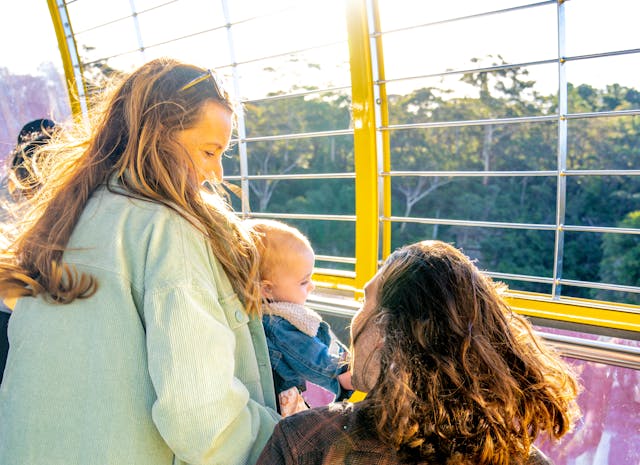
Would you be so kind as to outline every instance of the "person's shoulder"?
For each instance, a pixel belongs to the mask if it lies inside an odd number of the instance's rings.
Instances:
[[[289,428],[297,430],[306,425],[321,422],[328,424],[335,423],[340,425],[348,421],[347,417],[353,409],[353,406],[347,402],[335,403],[306,410],[295,414],[283,419],[280,423]]]
[[[179,212],[177,208],[172,208],[168,205],[154,200],[137,197],[129,194],[122,188],[115,188],[110,185],[98,188],[94,194],[94,211],[109,216],[114,216],[124,221],[129,227],[136,231],[134,225],[138,224],[146,226],[153,230],[161,230],[165,228],[174,229],[181,229],[187,234],[195,234],[202,235],[187,217]]]
[[[357,463],[386,464],[396,464],[401,463],[393,450],[379,440],[363,411],[362,406],[346,402],[335,403],[328,406],[315,408],[295,414],[282,420],[277,427],[280,431],[279,435],[284,435],[295,456],[302,457],[313,457],[315,461],[302,463],[326,463],[328,457],[348,457],[359,460]]]

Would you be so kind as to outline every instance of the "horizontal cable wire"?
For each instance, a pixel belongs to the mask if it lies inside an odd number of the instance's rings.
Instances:
[[[561,175],[568,176],[640,176],[640,170],[568,170],[561,172],[554,170],[548,170],[544,171],[399,171],[381,172],[379,175],[389,177],[485,177],[531,177],[540,176],[540,177]]]
[[[565,231],[578,232],[608,233],[623,234],[640,234],[640,229],[631,228],[609,227],[586,226],[572,225],[562,225],[559,227]]]
[[[619,110],[598,112],[578,113],[572,113],[562,116],[568,120],[581,119],[593,118],[608,117],[635,116],[640,115],[640,109],[632,109],[628,110]]]
[[[640,49],[627,49],[596,54],[538,60],[526,62],[512,63],[475,68],[462,69],[458,70],[449,70],[441,72],[385,79],[375,81],[376,84],[386,84],[411,80],[425,79],[450,76],[455,75],[473,73],[487,73],[518,68],[525,68],[531,66],[537,66],[557,63],[567,61],[575,61],[587,59],[604,58],[611,56],[617,56],[640,53]]]
[[[559,350],[562,355],[583,360],[634,369],[640,369],[640,348],[631,346],[562,335],[545,333],[543,329],[542,331],[537,331],[540,336]]]
[[[267,18],[273,16],[275,16],[284,12],[292,10],[294,8],[283,8],[285,9],[271,11],[265,15],[249,17],[241,20],[219,26],[210,30],[215,30],[224,27],[228,27],[235,26],[256,20]],[[131,18],[135,16],[132,14],[98,25],[92,27],[79,32],[75,32],[74,35],[77,35],[96,29],[121,21]],[[170,0],[166,2],[143,10],[136,11],[135,15],[139,15],[146,13],[173,3],[179,2],[182,0]],[[78,0],[66,1],[67,6],[68,5]],[[179,40],[178,38],[173,40]]]
[[[459,70],[450,70],[442,72],[411,76],[380,80],[375,81],[376,84],[385,84],[410,80],[414,80],[448,76],[461,74],[490,72],[524,67],[559,63],[557,57],[552,59],[541,60],[509,64],[496,65],[484,67]]]
[[[483,270],[483,273],[493,278],[500,279],[515,280],[519,281],[532,282],[546,284],[553,284],[553,278],[548,278],[536,276],[515,274],[509,273],[494,272]]]
[[[560,117],[556,114],[552,115],[533,116],[527,117],[499,118],[476,120],[467,120],[417,123],[398,124],[378,127],[377,129],[383,131],[412,129],[454,127],[473,126],[498,125],[547,122],[552,121],[556,121],[560,118],[564,118],[570,120],[605,117],[633,116],[640,115],[640,109],[634,109],[632,110],[623,110],[603,112],[567,114]]]
[[[340,221],[355,222],[357,216],[353,215],[331,215],[309,214],[300,214],[278,213],[265,213],[251,212],[249,217],[261,218],[284,219],[314,220],[333,221]]]
[[[325,261],[339,263],[351,264],[355,264],[357,260],[353,257],[344,257],[336,256],[322,255],[316,254],[314,259],[321,261]]]
[[[559,171],[553,170],[548,170],[546,171],[399,171],[381,172],[379,175],[389,177],[410,177],[414,176],[423,177],[508,177],[522,177],[545,176],[557,176]]]
[[[166,2],[143,10],[137,11],[133,14],[127,15],[89,28],[82,30],[78,32],[74,32],[74,35],[77,36],[87,32],[95,30],[118,22],[123,21],[148,12],[165,6],[179,1],[181,0],[170,0]],[[68,5],[71,2],[67,2]]]
[[[496,119],[468,120],[458,121],[429,122],[419,123],[412,123],[383,126],[376,128],[381,131],[429,128],[453,127],[472,126],[481,126],[490,125],[531,123],[548,122],[550,121],[555,122],[559,119],[558,115],[545,115],[541,116],[519,117]]]
[[[567,61],[575,61],[579,60],[599,58],[603,58],[611,56],[618,56],[632,54],[640,53],[640,48],[636,48],[634,49],[629,49],[598,53],[581,55],[565,57],[562,58],[562,60]]]
[[[503,14],[509,12],[543,6],[549,4],[556,4],[558,0],[547,0],[541,2],[524,5],[497,10],[458,17],[411,26],[378,32],[369,35],[372,37],[376,37],[389,34],[411,30],[418,28],[428,27],[466,20],[495,15]]]
[[[297,180],[320,179],[355,179],[355,173],[318,173],[316,174],[295,174],[273,175],[252,175],[241,177],[243,176],[224,176],[224,180],[244,180],[242,179],[251,180]]]
[[[407,223],[433,224],[444,225],[470,227],[484,227],[510,229],[537,230],[542,230],[555,231],[556,227],[554,224],[541,224],[521,223],[495,222],[464,220],[441,219],[429,218],[405,217],[399,217],[395,216],[387,217],[382,216],[379,220],[384,221],[400,223],[404,222]]]
[[[307,138],[336,136],[349,135],[353,134],[353,129],[343,129],[341,130],[336,130],[300,133],[295,133],[279,135],[261,136],[249,137],[242,139],[232,139],[231,143],[238,142],[252,142],[271,141],[290,140]]]
[[[149,45],[145,45],[141,48],[132,49],[106,57],[99,58],[88,62],[83,62],[84,65],[91,65],[102,61],[120,57],[129,54],[134,53],[175,42],[207,33],[212,32],[217,30],[226,29],[226,25],[200,31],[175,38],[165,41],[156,43]],[[226,65],[215,68],[220,69],[232,66],[230,65]]]
[[[566,170],[562,173],[567,176],[636,176],[640,175],[640,170],[620,170],[615,169],[611,170]]]
[[[318,50],[323,48],[327,48],[342,44],[347,44],[346,40],[341,40],[313,46],[302,49],[293,50],[271,55],[261,57],[253,59],[242,61],[233,64],[236,65],[244,65],[257,62],[269,60],[274,58],[278,58],[293,55],[304,53],[309,51]]]
[[[640,287],[624,285],[620,285],[605,283],[592,282],[576,280],[560,279],[559,284],[577,287],[599,289],[619,292],[640,293]],[[640,309],[638,310],[632,309],[634,310],[627,310],[628,312],[633,313],[640,314]]]
[[[329,93],[344,90],[351,90],[351,85],[345,86],[339,86],[327,88],[323,88],[310,90],[299,92],[281,94],[250,99],[241,100],[241,103],[256,103],[266,101],[270,101],[293,98],[310,95],[316,94]]]
[[[380,220],[396,223],[409,223],[443,225],[469,227],[481,227],[511,229],[536,230],[545,230],[552,231],[557,229],[566,231],[579,232],[609,233],[624,234],[640,234],[640,229],[630,228],[588,226],[572,225],[538,224],[525,223],[495,222],[432,218],[402,217],[392,216],[390,217],[381,217]]]

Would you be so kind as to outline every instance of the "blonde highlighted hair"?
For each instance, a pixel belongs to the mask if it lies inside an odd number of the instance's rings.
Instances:
[[[63,254],[71,234],[89,198],[97,187],[114,182],[125,189],[130,196],[162,204],[175,211],[197,227],[209,240],[214,254],[220,261],[236,292],[244,302],[249,313],[259,314],[260,291],[257,280],[258,269],[256,248],[251,236],[240,223],[216,187],[212,203],[203,197],[193,161],[177,140],[178,132],[190,128],[199,120],[205,103],[214,102],[231,113],[234,107],[227,94],[219,88],[209,71],[171,59],[158,59],[148,63],[113,84],[92,107],[92,120],[88,126],[78,123],[59,132],[50,143],[40,149],[48,163],[41,170],[42,189],[22,207],[20,220],[15,226],[16,233],[0,257],[0,289],[4,297],[33,296],[43,294],[60,303],[68,303],[78,298],[91,297],[99,285],[93,276],[80,273],[63,261]]]

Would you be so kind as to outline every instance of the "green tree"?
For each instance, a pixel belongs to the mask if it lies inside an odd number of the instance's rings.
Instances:
[[[601,245],[603,250],[600,266],[600,275],[603,282],[607,283],[628,285],[631,286],[640,286],[640,236],[629,234],[606,234]],[[640,211],[629,212],[625,217],[618,225],[620,228],[629,228],[640,229]],[[625,302],[635,304],[640,304],[640,294],[624,292],[621,296]],[[596,295],[602,295],[602,292]]]

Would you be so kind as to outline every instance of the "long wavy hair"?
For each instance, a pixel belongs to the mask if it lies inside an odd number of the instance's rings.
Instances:
[[[213,195],[203,195],[193,162],[184,148],[176,141],[179,131],[194,127],[206,102],[214,101],[233,113],[233,103],[206,70],[170,59],[158,59],[148,63],[114,83],[92,107],[91,120],[84,124],[80,122],[65,128],[35,155],[42,163],[40,170],[42,189],[22,207],[11,244],[0,256],[0,289],[4,297],[34,296],[42,293],[57,302],[66,303],[93,295],[99,284],[93,276],[81,273],[63,261],[63,254],[71,234],[89,198],[98,186],[115,184],[123,188],[129,196],[165,205],[184,217],[207,237],[214,253],[221,263],[235,291],[243,301],[249,313],[257,314],[260,310],[257,253],[254,241],[230,209],[221,189],[214,188]]]
[[[373,318],[384,336],[380,352],[381,370],[375,386],[367,396],[367,412],[380,438],[403,455],[422,459],[429,463],[489,465],[510,465],[526,463],[533,441],[543,432],[556,439],[569,431],[578,413],[576,400],[578,385],[568,366],[535,335],[528,320],[512,311],[501,296],[501,286],[479,271],[467,257],[454,247],[439,241],[425,241],[401,248],[389,257],[379,275],[377,309]]]

